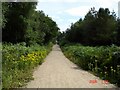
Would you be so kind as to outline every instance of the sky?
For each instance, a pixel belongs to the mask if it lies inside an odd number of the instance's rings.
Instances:
[[[118,17],[118,3],[120,0],[38,0],[37,10],[43,10],[45,14],[52,18],[57,24],[60,29],[61,32],[64,31],[71,26],[71,23],[75,23],[77,21],[81,18],[83,19],[84,17],[87,13],[92,7],[96,7],[95,8],[97,11],[100,7],[105,8],[109,8],[109,9],[112,13],[113,9]]]

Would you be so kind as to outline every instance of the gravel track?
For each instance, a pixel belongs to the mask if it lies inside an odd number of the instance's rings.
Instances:
[[[34,80],[33,80],[29,82],[28,83],[25,87],[28,88],[113,88],[116,87],[112,84],[108,83],[108,84],[103,83],[102,84],[103,80],[101,80],[97,77],[90,73],[81,69],[76,65],[66,58],[62,52],[58,45],[54,45],[51,52],[49,54],[45,59],[45,62],[36,69],[33,74]],[[96,80],[96,83],[90,82],[94,80],[95,80]]]

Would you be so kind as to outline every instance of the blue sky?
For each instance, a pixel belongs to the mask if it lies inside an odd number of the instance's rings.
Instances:
[[[64,31],[68,28],[70,27],[71,23],[73,23],[77,21],[81,18],[85,18],[84,17],[91,7],[95,7],[96,11],[97,10],[101,7],[105,8],[109,8],[110,11],[114,11],[113,10],[117,13],[115,14],[118,14],[118,1],[120,0],[38,0],[37,10],[43,10],[45,14],[52,18],[57,24],[60,29],[60,31]]]

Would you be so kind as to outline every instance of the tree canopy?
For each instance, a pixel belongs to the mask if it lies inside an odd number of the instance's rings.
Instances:
[[[51,18],[42,11],[38,11],[34,10],[36,9],[37,2],[6,2],[2,3],[2,18],[3,16],[2,23],[3,23],[2,28],[3,42],[13,42],[11,43],[26,42],[28,45],[36,43],[43,45],[41,44],[46,44],[50,42],[54,42],[57,36],[59,29],[56,23],[56,22],[53,21],[52,18]]]
[[[114,11],[112,12],[110,12],[108,8],[100,8],[97,12],[94,7],[92,8],[91,8],[85,16],[85,18],[83,20],[81,19],[76,22],[71,24],[71,27],[66,30],[63,34],[64,39],[61,39],[65,42],[63,43],[67,42],[72,43],[80,43],[84,45],[107,45],[116,44],[120,44],[119,36],[120,30],[120,22],[119,18],[118,20]]]

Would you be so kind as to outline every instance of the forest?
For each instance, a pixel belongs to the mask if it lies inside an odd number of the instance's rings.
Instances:
[[[66,57],[79,66],[83,69],[91,72],[95,75],[100,77],[101,79],[106,80],[107,80],[112,83],[118,85],[116,86],[120,86],[120,46],[120,18],[117,17],[114,11],[110,12],[108,8],[99,8],[99,10],[97,12],[94,7],[90,9],[83,20],[81,18],[76,22],[71,24],[70,28],[66,28],[68,29],[62,33],[59,33],[58,38],[59,44]]]
[[[83,19],[80,18],[79,20],[74,23],[71,24],[70,28],[67,28],[65,32],[60,32],[60,30],[56,22],[52,20],[52,18],[45,14],[43,10],[39,11],[36,10],[37,2],[3,2],[2,5],[2,87],[5,88],[12,88],[21,87],[23,86],[28,82],[33,79],[32,74],[33,70],[36,66],[40,65],[44,62],[44,58],[48,55],[51,50],[53,45],[56,44],[56,39],[60,46],[65,56],[83,69],[91,72],[95,75],[100,77],[102,79],[107,80],[112,83],[118,86],[120,86],[120,51],[120,18],[117,17],[115,12],[114,11],[110,12],[108,8],[100,8],[97,12],[94,7],[90,9]]]
[[[43,61],[44,63],[44,59],[46,56],[51,50],[52,45],[56,42],[56,40],[58,33],[59,29],[55,21],[51,20],[53,19],[47,15],[42,11],[36,11],[36,8],[37,2],[3,2],[2,5],[2,72],[2,82],[3,88],[13,88],[22,86],[27,82],[32,79],[32,70],[38,65],[42,64]]]
[[[59,35],[60,37],[62,36],[63,38],[59,38],[60,40],[62,39],[63,43],[61,44],[70,43],[80,43],[84,45],[98,46],[103,45],[110,45],[114,44],[116,45],[120,45],[120,20],[116,15],[114,11],[110,12],[108,8],[100,8],[97,12],[94,7],[89,11],[88,12],[85,16],[83,20],[80,18],[77,22],[73,23],[72,23],[70,28],[66,28],[68,29],[62,33],[59,33]]]

